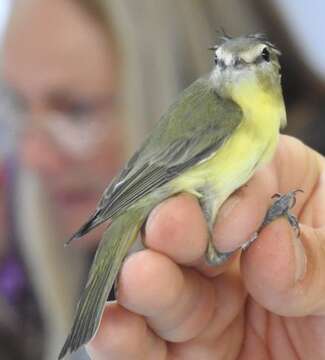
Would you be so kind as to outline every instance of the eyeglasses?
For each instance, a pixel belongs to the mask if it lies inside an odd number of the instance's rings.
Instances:
[[[108,134],[113,132],[113,126],[116,122],[117,113],[116,98],[113,96],[105,96],[84,100],[70,100],[58,98],[46,116],[30,116],[28,107],[16,98],[14,94],[7,89],[3,88],[0,91],[0,121],[2,125],[7,131],[7,135],[17,140],[22,136],[35,130],[40,131],[45,135],[63,151],[68,154],[75,157],[83,157],[92,153],[103,140],[108,138]]]

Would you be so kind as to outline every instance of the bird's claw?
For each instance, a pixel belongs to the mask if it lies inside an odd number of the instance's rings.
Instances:
[[[296,202],[296,194],[299,192],[303,193],[303,190],[297,188],[297,190],[289,192],[285,194],[276,193],[271,197],[276,199],[275,200],[272,205],[268,210],[266,214],[263,222],[259,230],[259,231],[267,225],[280,217],[285,216],[288,220],[291,226],[297,231],[297,235],[300,235],[299,223],[296,217],[289,210],[295,206]]]
[[[298,220],[296,216],[289,211],[291,209],[295,206],[296,202],[296,194],[299,192],[303,193],[303,190],[297,189],[298,190],[287,192],[289,193],[283,194],[277,193],[272,196],[272,199],[276,199],[275,200],[272,205],[268,210],[265,216],[262,224],[258,230],[252,236],[242,247],[242,251],[248,249],[251,244],[256,240],[259,234],[263,228],[275,220],[281,217],[286,217],[289,223],[296,232],[297,236],[300,237],[300,229]]]

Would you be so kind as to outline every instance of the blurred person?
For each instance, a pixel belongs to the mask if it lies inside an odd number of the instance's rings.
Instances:
[[[70,326],[75,305],[94,246],[100,238],[100,231],[94,233],[72,249],[63,247],[64,240],[78,227],[94,208],[105,186],[118,170],[127,153],[137,145],[153,122],[182,88],[209,67],[209,56],[198,56],[197,49],[207,49],[214,40],[215,25],[209,26],[201,9],[196,2],[180,1],[176,7],[171,0],[154,4],[150,1],[27,0],[15,2],[4,42],[2,68],[6,98],[3,117],[10,122],[10,129],[15,131],[17,144],[16,151],[4,160],[5,180],[2,184],[1,206],[5,211],[6,234],[2,234],[0,280],[11,289],[1,289],[1,299],[8,321],[0,316],[0,322],[18,345],[16,356],[26,359],[55,359]],[[84,354],[80,352],[72,357],[83,358]],[[188,15],[195,22],[188,23]]]

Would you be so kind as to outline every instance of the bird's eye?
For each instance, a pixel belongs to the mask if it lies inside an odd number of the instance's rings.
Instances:
[[[269,50],[265,47],[262,52],[261,55],[263,59],[267,62],[271,61],[270,60],[270,54]]]
[[[219,59],[218,58],[215,54],[214,59],[215,65],[219,65],[218,64]]]

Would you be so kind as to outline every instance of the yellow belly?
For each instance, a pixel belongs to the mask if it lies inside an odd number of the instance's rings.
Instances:
[[[232,135],[222,147],[221,146],[212,157],[188,170],[176,179],[172,181],[171,185],[175,192],[188,192],[200,197],[200,189],[205,188],[213,190],[212,196],[216,196],[216,207],[219,207],[222,203],[233,191],[237,189],[249,180],[258,166],[271,159],[277,145],[279,134],[280,123],[285,115],[283,102],[275,103],[268,101],[267,97],[260,93],[256,97],[256,89],[243,89],[243,95],[241,106],[244,114],[242,122]],[[255,99],[252,101],[245,103],[246,99]],[[249,90],[253,92],[255,96],[249,95]],[[238,96],[237,102],[240,103],[240,96]]]

